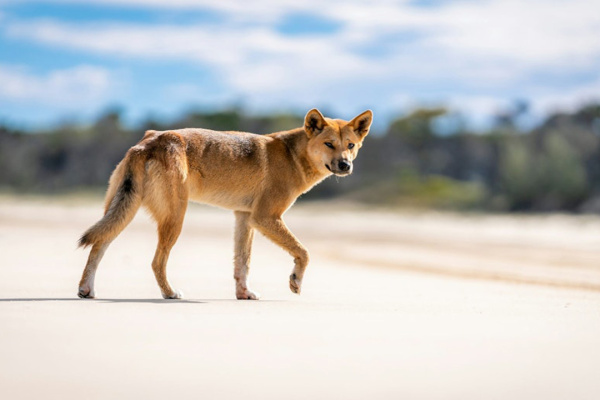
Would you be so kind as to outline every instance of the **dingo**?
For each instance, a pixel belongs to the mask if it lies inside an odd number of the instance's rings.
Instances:
[[[309,255],[306,249],[288,229],[282,219],[283,214],[299,196],[330,175],[346,176],[352,172],[352,162],[371,126],[372,112],[367,110],[349,122],[325,118],[316,108],[307,113],[303,128],[263,135],[239,132],[222,132],[191,128],[161,132],[148,130],[141,141],[130,149],[112,173],[107,191],[103,218],[85,232],[79,242],[80,246],[92,246],[79,286],[78,296],[82,298],[95,298],[94,279],[99,263],[108,246],[130,222],[141,205],[145,206],[158,224],[158,245],[151,265],[163,297],[167,299],[180,299],[183,293],[172,288],[166,276],[166,267],[168,256],[180,233],[188,200],[209,204],[233,210],[236,218],[234,272],[237,299],[258,299],[259,295],[248,288],[248,274],[253,236],[255,229],[290,253],[296,262],[288,283],[291,291],[299,294],[304,273],[309,261]]]

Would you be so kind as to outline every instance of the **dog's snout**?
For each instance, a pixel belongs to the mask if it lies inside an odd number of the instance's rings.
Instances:
[[[344,160],[340,160],[338,164],[338,166],[340,170],[345,172],[350,170],[351,166],[351,165],[348,161]]]

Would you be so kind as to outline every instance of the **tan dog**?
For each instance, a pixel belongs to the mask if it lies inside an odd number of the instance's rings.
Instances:
[[[265,135],[237,132],[222,132],[199,129],[185,129],[159,132],[147,131],[143,139],[129,150],[111,176],[106,196],[104,217],[84,233],[79,242],[80,246],[93,246],[79,285],[78,296],[84,298],[94,298],[94,278],[99,263],[108,246],[133,218],[141,204],[147,208],[157,223],[159,240],[152,267],[163,297],[167,299],[182,298],[181,292],[174,290],[167,280],[166,267],[168,256],[180,233],[188,200],[209,204],[233,210],[236,218],[234,272],[237,299],[258,299],[259,295],[249,289],[247,282],[253,235],[256,229],[291,254],[296,262],[288,283],[293,293],[300,293],[303,276],[309,260],[308,252],[285,225],[282,216],[298,197],[332,174],[343,176],[352,173],[352,162],[371,126],[372,112],[367,110],[349,122],[325,118],[317,109],[307,112],[303,128]]]

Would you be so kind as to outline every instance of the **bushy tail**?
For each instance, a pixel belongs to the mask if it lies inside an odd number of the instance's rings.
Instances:
[[[144,164],[143,155],[130,151],[116,168],[111,177],[106,197],[105,214],[102,219],[87,230],[81,237],[78,243],[80,247],[85,247],[99,243],[103,243],[111,241],[130,223],[140,206],[142,201],[142,197],[144,174]]]

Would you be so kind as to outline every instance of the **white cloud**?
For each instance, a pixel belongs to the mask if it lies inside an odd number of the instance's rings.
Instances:
[[[342,41],[348,43],[369,42],[384,33],[412,30],[426,35],[425,44],[455,55],[471,55],[493,57],[515,62],[533,63],[556,62],[569,56],[571,63],[580,58],[589,61],[590,55],[597,57],[600,53],[600,42],[597,38],[600,30],[600,5],[597,0],[558,0],[550,2],[546,0],[508,0],[460,1],[445,3],[439,6],[422,8],[412,6],[409,0],[382,0],[366,2],[359,0],[332,0],[325,2],[318,0],[256,0],[252,1],[226,0],[47,0],[48,3],[87,4],[93,3],[105,6],[181,10],[210,10],[222,13],[228,18],[224,28],[245,33],[244,23],[268,28],[287,14],[296,12],[328,18],[345,23]],[[164,29],[177,29],[177,27],[164,27]]]
[[[364,4],[363,0],[331,0],[327,2],[320,2],[316,0],[299,1],[295,0],[257,0],[250,1],[232,0],[172,0],[168,1],[160,0],[0,0],[0,4],[21,3],[28,3],[72,4],[87,5],[93,4],[102,6],[123,7],[145,9],[162,9],[186,11],[191,10],[209,10],[225,14],[238,21],[271,22],[290,12],[298,12],[318,14],[323,14],[324,10],[338,8],[348,4]],[[382,3],[398,4],[397,1],[378,0]]]
[[[358,109],[373,102],[387,108],[406,103],[406,98],[425,101],[437,98],[459,104],[476,113],[491,113],[503,107],[514,96],[539,96],[539,103],[547,104],[552,96],[565,97],[582,90],[579,86],[570,89],[547,78],[545,91],[539,93],[529,81],[536,74],[552,72],[557,76],[582,73],[592,75],[600,60],[600,9],[597,0],[494,0],[445,3],[441,6],[421,8],[411,6],[408,1],[285,0],[280,1],[192,0],[58,0],[53,2],[88,4],[92,2],[106,5],[179,10],[216,10],[226,17],[217,24],[154,25],[125,23],[70,23],[48,20],[6,20],[3,31],[9,36],[54,46],[109,56],[198,63],[211,68],[235,98],[243,97],[252,104],[293,106],[312,104],[329,104],[341,108]],[[283,35],[274,27],[286,14],[300,12],[341,22],[340,29],[334,33],[292,36]],[[371,56],[357,49],[379,49],[379,55]]]
[[[42,43],[90,52],[125,57],[137,57],[176,61],[191,61],[214,67],[228,83],[242,92],[256,90],[267,92],[295,87],[299,79],[311,79],[312,72],[319,71],[314,77],[315,86],[329,79],[333,80],[358,75],[370,66],[362,58],[344,49],[333,45],[334,38],[326,39],[317,39],[301,37],[287,37],[263,27],[246,27],[235,30],[228,27],[206,26],[136,26],[126,25],[84,26],[45,21],[38,21],[34,23],[16,23],[9,26],[7,31],[10,36],[31,39]]]
[[[588,64],[596,60],[600,54],[600,41],[596,39],[600,33],[600,7],[596,1],[582,0],[549,2],[504,0],[490,3],[485,6],[476,6],[480,3],[465,3],[452,8],[443,16],[446,21],[443,34],[437,36],[435,41],[439,46],[458,53],[475,54],[480,57],[489,57],[508,62],[517,62],[528,66],[583,64]]]
[[[538,90],[533,94],[536,99],[533,109],[535,113],[542,115],[559,110],[572,111],[587,103],[600,100],[600,77],[594,81],[581,85],[577,85],[571,88],[568,92],[558,93],[553,91],[543,90]]]
[[[92,51],[124,55],[192,59],[225,64],[240,63],[244,54],[267,55],[301,55],[310,47],[322,48],[327,45],[333,56],[351,52],[352,48],[362,44],[380,46],[377,42],[382,35],[410,31],[422,36],[418,43],[423,50],[436,53],[442,57],[462,58],[469,61],[486,60],[506,63],[506,69],[529,68],[547,65],[581,64],[586,65],[597,61],[600,54],[600,8],[596,0],[561,0],[550,2],[543,0],[493,0],[482,2],[455,2],[438,7],[418,8],[410,6],[408,1],[332,1],[323,3],[319,0],[285,1],[258,0],[253,2],[200,0],[175,0],[167,2],[160,0],[95,0],[105,5],[170,8],[175,9],[184,8],[213,9],[224,13],[230,18],[223,24],[206,26],[145,26],[112,24],[102,25],[70,25],[58,22],[38,21],[8,24],[8,33],[49,43]],[[334,35],[313,36],[304,40],[275,33],[272,28],[273,23],[287,13],[299,11],[344,22],[342,30]],[[246,18],[254,24],[239,23],[240,18]],[[76,0],[62,0],[68,3],[90,3]],[[402,39],[398,39],[397,48],[403,49]]]
[[[0,65],[0,99],[16,102],[25,102],[32,105],[49,105],[54,107],[69,106],[74,109],[85,104],[97,105],[104,101],[110,86],[110,75],[105,69],[93,66],[82,65],[67,69],[53,71],[43,76],[35,75],[26,69],[7,65]]]

